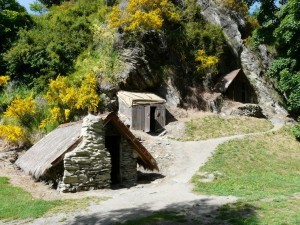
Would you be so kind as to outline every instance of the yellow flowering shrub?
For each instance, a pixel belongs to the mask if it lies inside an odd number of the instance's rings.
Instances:
[[[197,67],[198,71],[205,72],[212,72],[215,68],[219,61],[218,57],[214,56],[208,56],[205,52],[204,50],[198,50],[197,52],[195,61],[200,63],[199,64]]]
[[[25,136],[24,131],[21,127],[13,125],[0,125],[0,138],[2,138],[8,141],[15,143],[19,141],[25,140]]]
[[[247,15],[249,7],[248,6],[243,0],[216,0],[219,4],[227,8],[235,11],[243,15]]]
[[[178,21],[180,18],[179,14],[177,13],[174,5],[171,1],[167,0],[129,0],[125,10],[121,11],[118,7],[114,7],[112,11],[109,16],[109,23],[110,27],[114,28],[121,27],[126,31],[149,30],[159,30],[162,28],[163,24],[166,19],[172,21]]]
[[[35,101],[32,96],[23,99],[19,97],[13,100],[4,113],[4,117],[10,119],[14,120],[14,121],[22,126],[27,128],[31,128],[31,125],[33,121],[33,118],[36,112],[36,105]]]
[[[97,88],[97,79],[95,75],[95,74],[90,72],[90,73],[87,74],[80,87],[78,91],[77,101],[75,107],[78,109],[87,109],[90,111],[97,111],[98,104],[100,100],[99,96],[97,93],[96,86]]]
[[[36,105],[34,100],[31,95],[30,97],[23,99],[22,99],[18,97],[11,102],[4,114],[5,117],[12,117],[17,120],[22,120],[22,117],[28,115],[30,116],[35,114],[36,109]]]
[[[8,76],[0,76],[0,86],[3,85],[7,84],[10,79],[10,77]]]
[[[39,128],[45,128],[49,124],[53,124],[56,122],[61,123],[69,121],[75,114],[80,112],[89,110],[93,111],[97,111],[98,104],[100,100],[100,98],[96,91],[97,85],[97,79],[95,73],[88,73],[84,78],[80,85],[81,86],[77,86],[65,77],[58,76],[55,80],[51,80],[49,85],[49,89],[45,96],[49,106],[50,106],[49,113],[48,117],[41,122]]]
[[[28,141],[27,133],[24,131],[30,131],[33,127],[34,122],[34,118],[36,114],[36,110],[37,108],[36,103],[32,96],[27,97],[23,99],[19,97],[15,98],[9,105],[4,113],[4,117],[7,124],[5,125],[0,125],[0,137],[6,140],[14,143]]]

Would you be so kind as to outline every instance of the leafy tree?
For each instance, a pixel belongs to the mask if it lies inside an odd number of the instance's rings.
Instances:
[[[42,14],[48,11],[47,10],[47,9],[45,5],[40,2],[36,1],[31,4],[30,5],[30,10],[34,12],[36,12],[40,14]]]
[[[7,74],[10,75],[11,79],[26,84],[34,84],[36,88],[43,89],[46,85],[49,79],[55,77],[59,74],[65,75],[72,72],[75,60],[80,53],[86,49],[92,40],[92,34],[91,25],[88,19],[90,15],[97,12],[98,6],[95,1],[87,7],[83,7],[81,0],[73,4],[65,4],[58,6],[47,14],[35,17],[35,26],[29,30],[22,29],[19,33],[19,39],[11,49],[5,53],[4,58],[7,64]]]
[[[40,3],[44,5],[48,8],[54,5],[59,5],[65,1],[63,0],[38,0]]]
[[[300,115],[300,61],[299,57],[300,53],[300,2],[297,0],[289,0],[285,5],[281,7],[279,12],[276,15],[279,22],[273,33],[274,34],[275,42],[276,49],[278,50],[278,58],[272,63],[271,67],[268,72],[269,75],[277,79],[277,89],[283,94],[287,101],[290,111],[296,115]]]
[[[15,42],[17,35],[17,33],[21,27],[29,27],[32,23],[31,17],[28,15],[24,7],[23,7],[15,0],[1,0],[0,3],[0,74],[4,73],[5,69],[2,54],[10,48],[14,40]]]
[[[299,60],[300,52],[300,2],[297,0],[290,0],[287,4],[283,6],[277,15],[278,19],[280,22],[278,26],[275,30],[274,35],[276,39],[276,47],[279,52],[281,56],[291,57]]]

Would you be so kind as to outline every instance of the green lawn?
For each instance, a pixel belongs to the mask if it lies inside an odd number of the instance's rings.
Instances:
[[[0,177],[0,220],[22,219],[29,218],[35,218],[43,216],[46,213],[53,213],[73,211],[86,208],[90,203],[92,201],[96,201],[105,200],[100,198],[91,197],[79,199],[74,199],[60,200],[50,201],[35,199],[32,198],[31,194],[18,187],[11,186],[8,179],[5,177]]]
[[[211,159],[193,178],[194,188],[194,192],[216,195],[233,195],[241,198],[238,203],[225,206],[220,210],[220,217],[229,221],[233,224],[270,224],[274,225],[278,224],[300,224],[300,145],[290,133],[289,128],[285,128],[278,131],[262,135],[254,136],[243,139],[233,140],[220,145]],[[216,174],[213,182],[207,183],[201,182],[203,172]]]
[[[184,136],[180,140],[184,141],[199,140],[229,136],[238,134],[242,134],[260,132],[270,130],[273,126],[269,121],[265,119],[261,119],[250,117],[241,117],[237,116],[233,117],[223,117],[216,115],[208,116],[201,118],[196,119],[186,122],[186,131]]]

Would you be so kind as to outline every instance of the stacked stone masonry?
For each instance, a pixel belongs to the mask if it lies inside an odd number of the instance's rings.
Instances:
[[[62,179],[58,186],[58,190],[65,192],[73,192],[109,188],[111,184],[111,177],[112,163],[111,156],[105,145],[105,140],[106,130],[103,126],[101,118],[91,115],[85,117],[83,121],[81,134],[83,138],[81,144],[72,151],[65,154],[64,161],[64,171]],[[136,185],[137,181],[137,160],[134,154],[134,149],[125,138],[121,136],[120,151],[120,173],[121,177],[120,184],[126,186],[126,187]]]
[[[82,134],[83,139],[80,145],[71,152],[66,154],[64,160],[64,173],[62,181],[59,186],[59,189],[64,192],[70,192],[90,190],[97,189],[106,188],[110,187],[110,181],[111,161],[109,152],[105,149],[103,125],[100,118],[90,115],[84,119],[82,126]]]
[[[127,186],[132,186],[137,184],[137,156],[134,155],[134,150],[133,148],[126,139],[122,137],[121,142],[121,163],[120,167],[121,171],[121,176],[122,182],[121,180],[122,185]]]

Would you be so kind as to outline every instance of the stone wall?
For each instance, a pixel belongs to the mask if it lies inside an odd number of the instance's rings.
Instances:
[[[126,139],[122,137],[121,140],[121,163],[120,167],[121,173],[121,184],[128,187],[133,186],[137,184],[137,155],[134,154],[134,150],[132,146]]]
[[[64,174],[61,182],[58,187],[59,190],[63,192],[72,192],[106,188],[110,187],[110,180],[111,164],[110,153],[106,150],[105,145],[105,135],[102,122],[100,118],[92,115],[88,115],[88,116],[84,118],[82,126],[82,135],[83,139],[80,145],[71,152],[67,153],[64,158]]]

